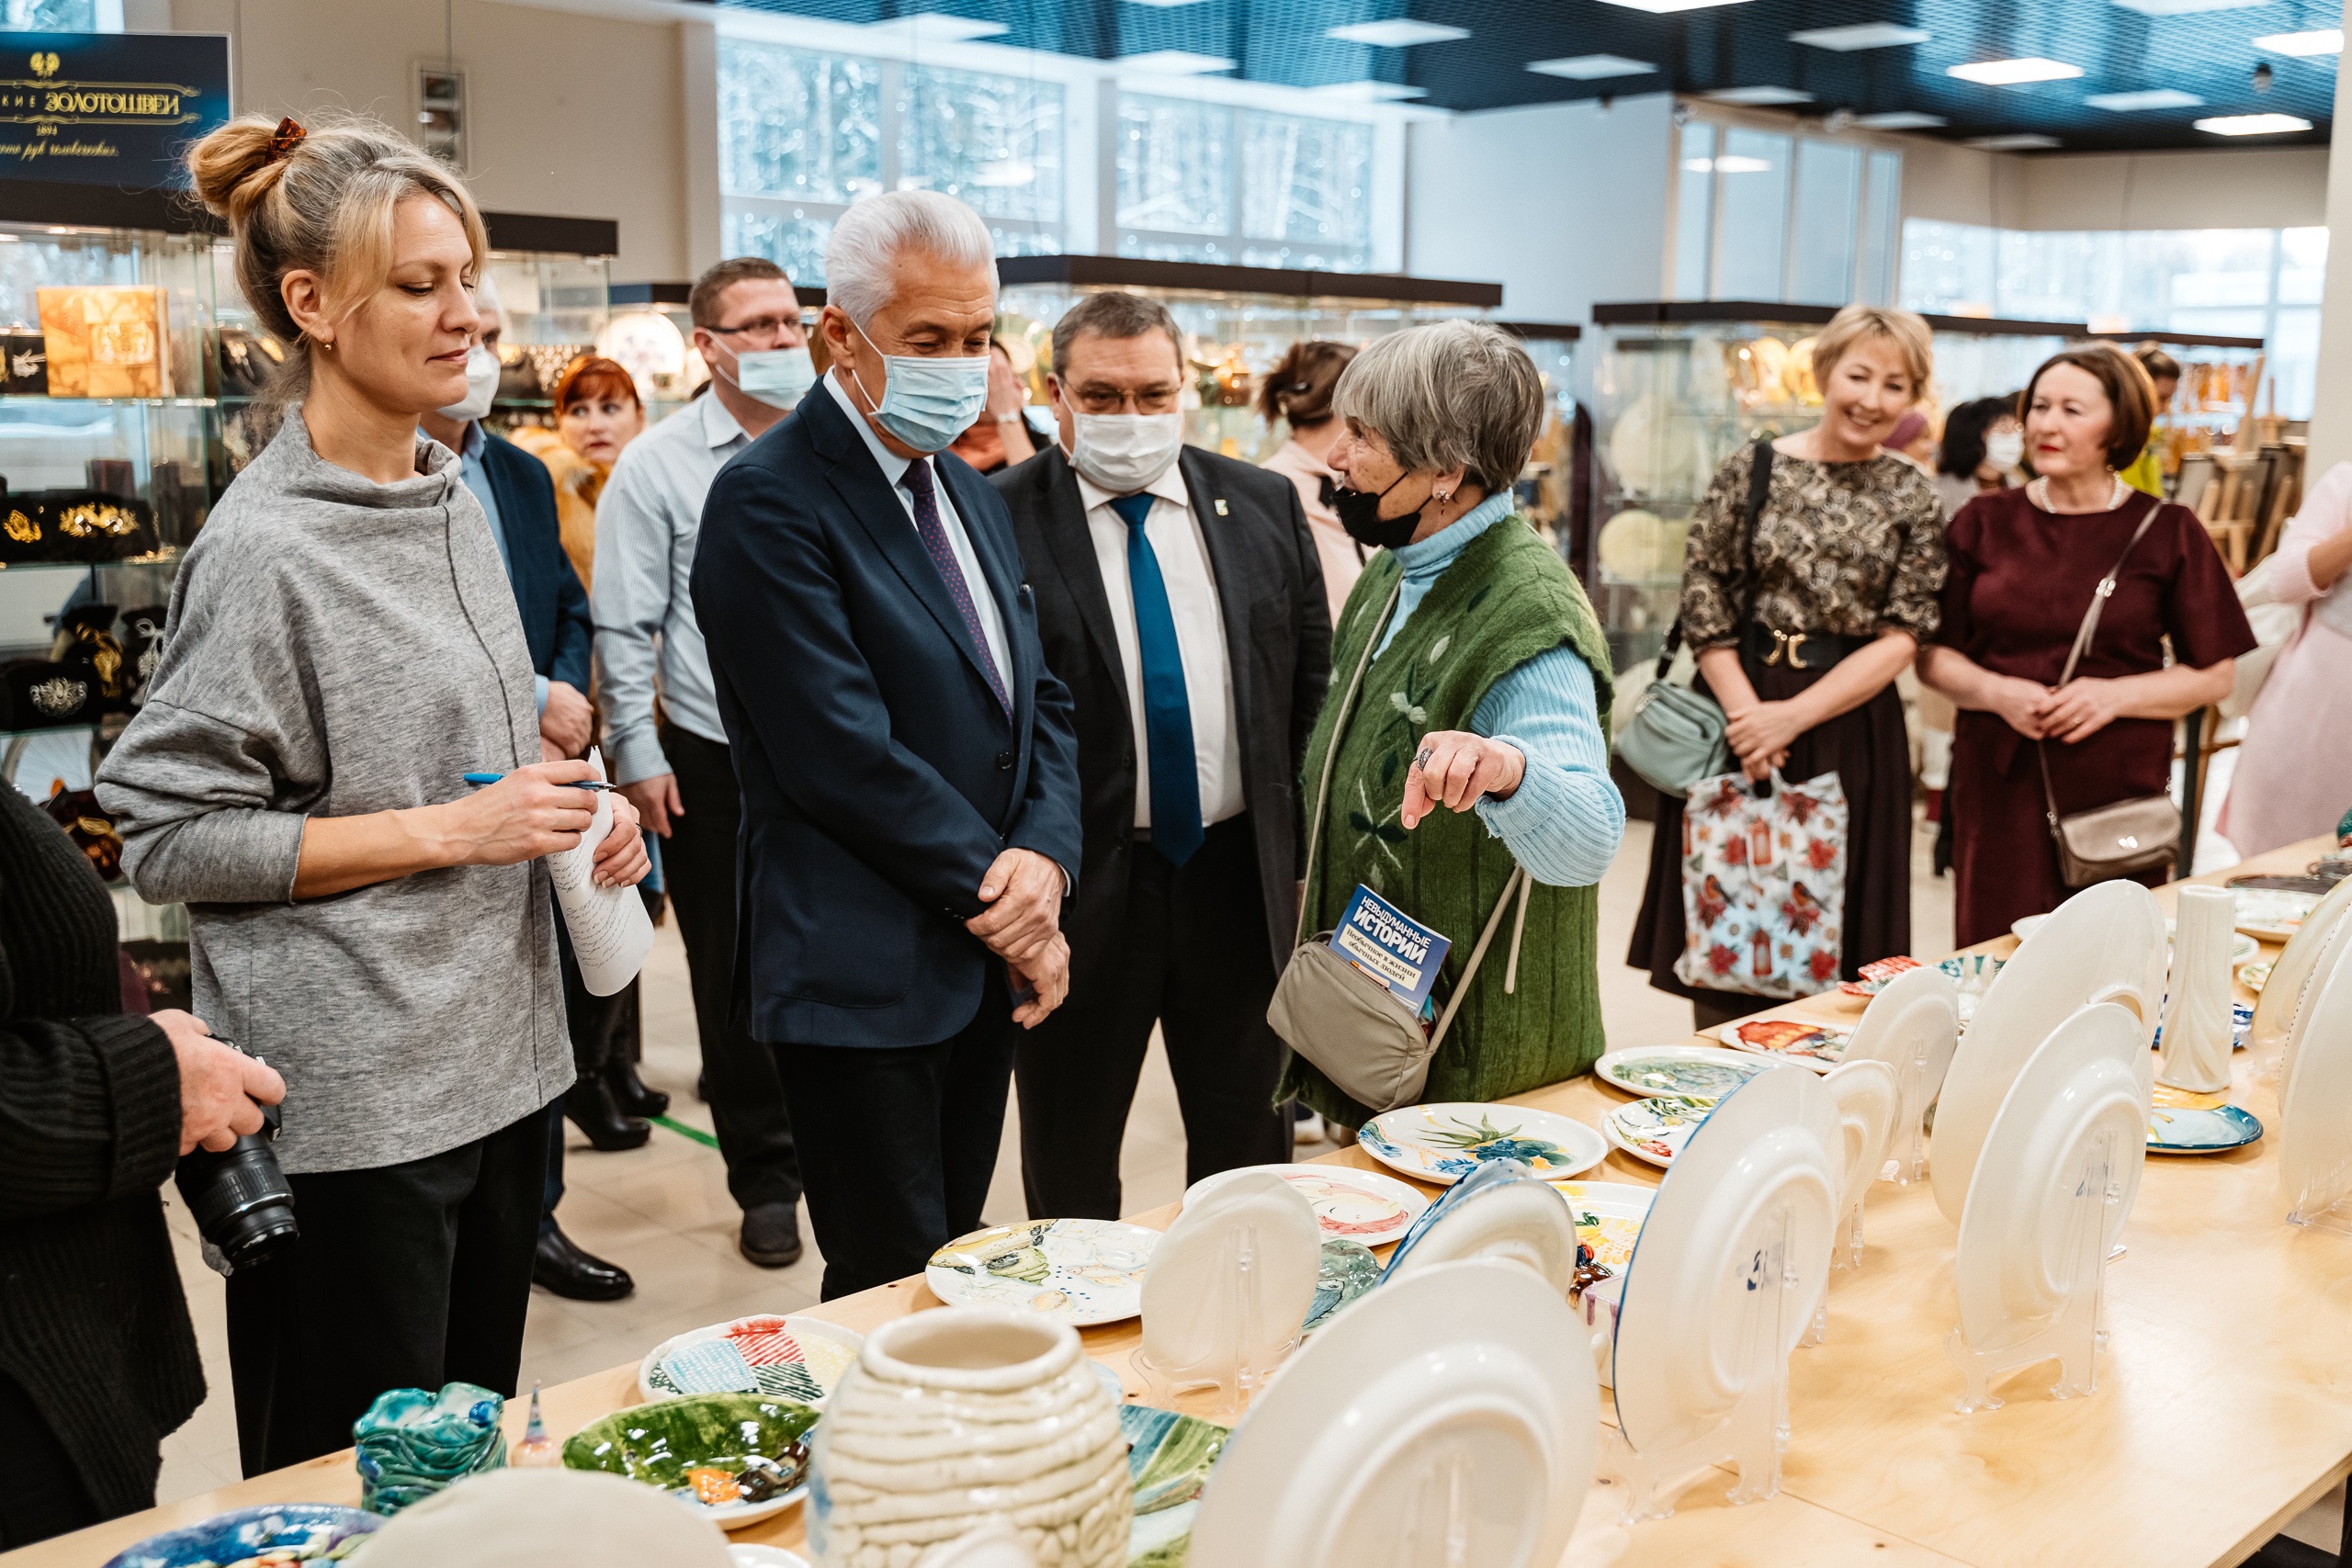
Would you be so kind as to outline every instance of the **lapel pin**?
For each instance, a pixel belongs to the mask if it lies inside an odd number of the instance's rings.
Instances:
[[[1215,512],[1217,516],[1224,517],[1228,515],[1227,502],[1224,498],[1220,497],[1215,500],[1214,506]]]

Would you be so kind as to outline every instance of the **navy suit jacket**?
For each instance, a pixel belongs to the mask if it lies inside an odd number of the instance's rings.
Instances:
[[[588,597],[562,546],[552,481],[548,467],[537,457],[485,429],[482,462],[497,502],[508,555],[508,573],[519,610],[536,675],[569,684],[584,694],[589,690],[594,626]]]
[[[1032,594],[1004,503],[983,478],[945,452],[933,468],[963,523],[1005,625],[1014,708],[1010,722],[986,682],[968,632],[904,506],[835,400],[815,391],[719,472],[706,500],[690,586],[741,793],[736,987],[755,1037],[764,1042],[863,1047],[929,1045],[954,1036],[977,1016],[992,956],[963,923],[981,911],[977,888],[1003,849],[1029,848],[1076,874],[1081,852],[1075,743],[1069,693],[1045,664]]]

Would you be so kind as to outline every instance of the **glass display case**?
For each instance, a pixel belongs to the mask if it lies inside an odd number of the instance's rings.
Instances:
[[[1582,329],[1578,324],[1502,321],[1495,323],[1519,339],[1542,376],[1546,400],[1544,423],[1517,487],[1521,510],[1582,574],[1588,574],[1589,501],[1575,484],[1580,446],[1589,448],[1589,428],[1579,424],[1574,365]]]
[[[1676,613],[1688,521],[1719,465],[1740,446],[1761,436],[1784,434],[1815,423],[1822,401],[1811,370],[1812,339],[1836,312],[1828,307],[1708,301],[1668,301],[1595,305],[1591,393],[1595,436],[1591,482],[1592,515],[1598,525],[1587,582],[1621,671],[1657,653]],[[2086,331],[2083,324],[1930,316],[1936,358],[1935,409],[2018,389],[2041,360]]]
[[[611,319],[611,258],[617,249],[617,224],[609,220],[552,219],[516,214],[483,214],[492,246],[488,272],[495,288],[504,327],[498,352],[503,372],[488,424],[504,434],[527,425],[551,426],[554,423],[551,394],[565,367],[581,355],[603,352]]]
[[[1032,404],[1045,403],[1052,325],[1081,294],[1116,288],[1148,293],[1168,306],[1185,336],[1184,350],[1192,380],[1184,398],[1186,442],[1248,461],[1261,461],[1286,438],[1283,429],[1269,427],[1254,408],[1259,380],[1295,341],[1317,338],[1356,344],[1427,321],[1486,315],[1501,303],[1500,285],[1379,275],[1339,274],[1112,257],[1048,255],[1000,258],[999,330],[1012,346],[1016,370],[1028,381]]]
[[[2209,334],[2153,333],[2142,334],[2099,334],[2130,353],[2147,344],[2163,349],[2180,364],[2182,375],[2174,397],[2159,413],[2155,434],[2167,491],[2177,488],[2184,459],[2232,445],[2241,422],[2250,414],[2263,415],[2275,408],[2275,394],[2266,402],[2258,381],[2274,381],[2265,372],[2264,339]],[[2276,430],[2266,434],[2266,440],[2276,441]]]

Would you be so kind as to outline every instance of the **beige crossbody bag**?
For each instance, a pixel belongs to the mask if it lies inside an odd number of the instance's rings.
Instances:
[[[1267,1013],[1270,1027],[1296,1053],[1321,1071],[1340,1091],[1377,1114],[1420,1100],[1428,1070],[1515,894],[1520,903],[1505,989],[1514,991],[1518,950],[1532,880],[1516,864],[1432,1032],[1424,1034],[1419,1017],[1383,985],[1370,978],[1329,946],[1330,931],[1306,937],[1304,886],[1292,957],[1279,980]],[[1326,754],[1310,827],[1305,877],[1311,886],[1331,777],[1363,679],[1401,592],[1401,581],[1388,601],[1346,690]]]

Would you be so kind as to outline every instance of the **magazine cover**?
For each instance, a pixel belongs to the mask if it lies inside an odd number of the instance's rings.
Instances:
[[[1447,937],[1411,919],[1369,888],[1359,884],[1329,941],[1332,948],[1363,972],[1387,987],[1406,1006],[1418,1013],[1425,1003],[1451,943]]]

